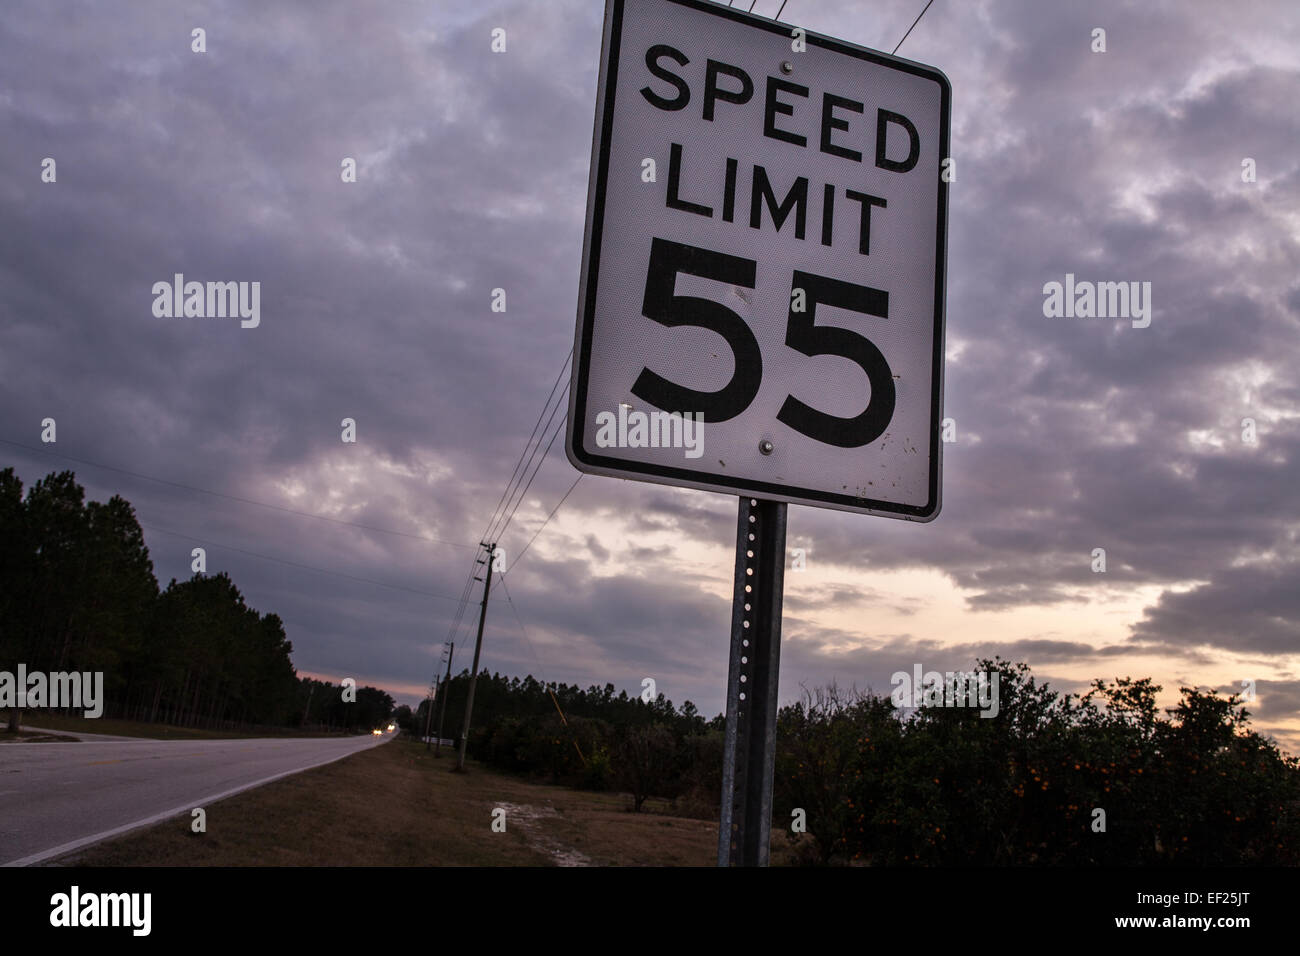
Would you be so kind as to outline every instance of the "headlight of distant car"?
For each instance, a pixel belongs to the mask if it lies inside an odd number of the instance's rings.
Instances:
[[[372,735],[378,736],[383,734],[382,733],[379,729],[376,729],[372,730]]]

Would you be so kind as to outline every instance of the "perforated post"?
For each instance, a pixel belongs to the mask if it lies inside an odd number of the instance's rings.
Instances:
[[[786,503],[741,497],[739,508],[727,699],[718,862],[720,866],[764,866],[768,865],[773,781],[787,508]]]

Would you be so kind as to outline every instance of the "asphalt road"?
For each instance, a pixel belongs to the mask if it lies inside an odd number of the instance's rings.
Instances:
[[[339,738],[288,738],[180,741],[103,739],[56,743],[11,743],[0,745],[0,865],[11,866],[38,863],[142,825],[151,824],[283,776],[321,765],[392,740],[395,733],[373,735]]]

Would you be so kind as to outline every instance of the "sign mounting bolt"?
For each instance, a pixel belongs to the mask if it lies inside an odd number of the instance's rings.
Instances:
[[[780,68],[783,74],[790,75],[793,71],[793,64],[788,60],[786,61],[782,61]]]
[[[762,439],[759,443],[759,449],[762,455],[771,455],[774,449],[774,445],[769,439]]]

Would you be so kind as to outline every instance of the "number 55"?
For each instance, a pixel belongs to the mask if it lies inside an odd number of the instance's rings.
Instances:
[[[731,381],[717,392],[702,392],[674,383],[645,367],[630,390],[634,395],[665,411],[700,411],[705,422],[723,422],[742,414],[758,395],[763,369],[761,350],[751,329],[739,315],[719,303],[697,297],[674,295],[676,276],[680,272],[748,288],[755,287],[756,261],[657,238],[652,243],[642,312],[646,317],[668,327],[697,326],[722,335],[733,352],[735,368]],[[861,414],[847,418],[824,413],[788,394],[777,417],[783,424],[822,443],[848,448],[867,446],[884,432],[893,416],[896,396],[891,371],[879,349],[862,335],[843,328],[815,325],[815,304],[820,303],[886,319],[888,314],[888,292],[795,270],[792,284],[805,292],[807,311],[790,310],[785,344],[807,356],[838,355],[849,359],[865,371],[871,387],[870,399]]]
[[[845,418],[818,411],[793,396],[788,395],[777,417],[782,423],[822,443],[848,448],[870,444],[885,431],[893,415],[896,397],[891,370],[879,349],[866,338],[848,329],[815,325],[815,305],[819,303],[882,318],[888,316],[888,292],[812,274],[794,271],[793,287],[805,289],[807,311],[796,312],[792,304],[788,320],[786,345],[808,356],[837,355],[850,359],[866,372],[872,391],[866,407],[857,417]]]

